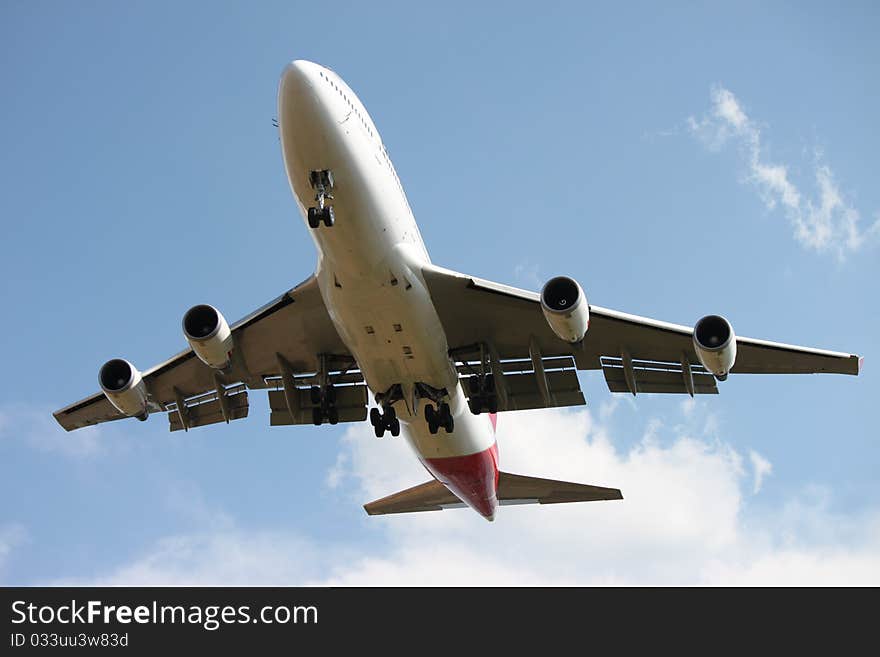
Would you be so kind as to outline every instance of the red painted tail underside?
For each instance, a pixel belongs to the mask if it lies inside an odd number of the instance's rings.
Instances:
[[[429,459],[423,461],[426,467],[436,479],[445,485],[460,499],[487,519],[493,519],[498,504],[497,489],[499,473],[498,464],[498,452],[497,443],[485,450],[471,455]]]

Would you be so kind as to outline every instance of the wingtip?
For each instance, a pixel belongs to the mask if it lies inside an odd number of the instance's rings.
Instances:
[[[858,360],[857,375],[861,373],[863,368],[864,362],[864,357],[859,357]]]

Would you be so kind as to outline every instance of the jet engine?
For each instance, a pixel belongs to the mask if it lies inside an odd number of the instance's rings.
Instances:
[[[136,417],[141,420],[146,420],[148,413],[148,397],[146,387],[141,374],[130,362],[118,358],[107,361],[101,368],[99,372],[99,384],[105,395],[114,407],[126,416]]]
[[[580,342],[584,337],[587,331],[589,323],[589,305],[581,287],[575,280],[564,276],[551,278],[544,286],[541,293],[541,306],[545,317],[554,333],[561,339],[570,343]]]
[[[693,334],[694,347],[699,359],[703,366],[720,380],[725,380],[733,366],[736,358],[736,337],[730,323],[724,317],[717,315],[709,315],[702,318],[696,323]]]
[[[233,339],[228,323],[220,312],[212,306],[205,304],[201,304],[193,307],[186,312],[182,321],[184,335],[198,358],[211,367],[217,369],[224,369],[229,365],[233,348]]]

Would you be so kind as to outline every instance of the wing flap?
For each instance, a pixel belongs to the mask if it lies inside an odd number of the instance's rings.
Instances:
[[[270,426],[278,426],[304,424],[313,424],[312,412],[315,407],[310,398],[310,392],[308,388],[295,388],[296,399],[294,401],[293,416],[289,408],[284,391],[269,391],[270,415]],[[365,420],[367,416],[368,393],[366,385],[352,385],[340,386],[336,389],[336,407],[339,415],[338,422],[357,422]]]
[[[568,407],[585,405],[585,399],[580,387],[575,369],[546,372],[547,389],[550,397],[549,402],[545,400],[538,382],[538,375],[534,371],[522,373],[505,373],[502,380],[495,383],[496,387],[503,385],[506,389],[506,405],[502,399],[498,399],[498,411],[526,410],[553,407]],[[469,399],[480,396],[475,392],[478,378],[474,375],[462,375],[461,379]]]
[[[186,430],[197,427],[246,418],[249,410],[248,393],[242,388],[232,393],[224,393],[223,403],[217,395],[213,393],[212,398],[184,403],[184,409],[182,415],[176,408],[168,413],[170,431]]]
[[[687,380],[682,363],[636,360],[632,361],[632,379],[636,390],[631,390],[627,379],[623,358],[602,357],[603,371],[609,390],[616,393],[680,393],[685,394],[689,393],[688,385],[692,382],[694,394],[719,394],[715,378],[700,365],[688,365],[691,380]]]

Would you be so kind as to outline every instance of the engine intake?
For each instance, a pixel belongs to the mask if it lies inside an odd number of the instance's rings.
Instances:
[[[705,368],[721,380],[725,379],[734,365],[736,357],[736,337],[732,326],[728,320],[719,315],[707,315],[696,323],[693,334],[693,341],[698,358]]]
[[[589,321],[589,306],[581,286],[573,279],[563,276],[559,276],[549,280],[544,286],[541,293],[541,307],[546,319],[554,333],[561,339],[570,343],[580,342],[584,337],[588,329]]]
[[[213,305],[201,304],[193,307],[186,312],[182,322],[184,335],[197,356],[206,364],[215,369],[226,369],[229,365],[234,344],[230,328],[222,314]]]
[[[141,420],[147,419],[148,413],[148,395],[141,373],[127,360],[117,358],[109,360],[99,370],[99,385],[107,398],[115,408],[125,415],[135,417]]]

